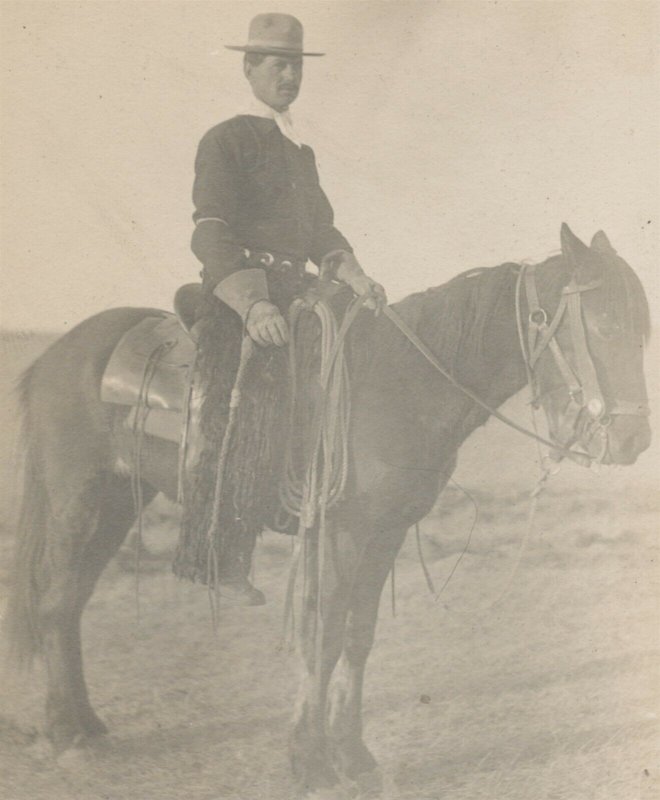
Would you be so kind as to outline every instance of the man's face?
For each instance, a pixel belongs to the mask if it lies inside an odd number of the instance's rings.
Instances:
[[[255,66],[248,63],[245,67],[245,73],[251,85],[254,95],[263,102],[278,111],[286,110],[298,95],[302,78],[302,57],[285,57],[273,55],[267,55],[259,65]]]

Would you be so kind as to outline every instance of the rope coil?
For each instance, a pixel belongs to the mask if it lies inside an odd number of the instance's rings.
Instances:
[[[332,309],[321,298],[312,303],[298,298],[289,309],[290,344],[289,348],[292,391],[291,418],[291,431],[295,426],[298,382],[297,355],[299,351],[297,331],[303,311],[313,312],[319,319],[321,331],[320,376],[320,390],[313,413],[311,457],[304,459],[304,472],[298,472],[290,439],[285,461],[284,478],[280,487],[280,499],[283,509],[292,516],[299,518],[298,533],[295,540],[287,584],[283,626],[283,641],[291,645],[295,631],[294,606],[294,594],[301,555],[306,551],[308,532],[318,523],[318,555],[316,566],[319,588],[322,582],[327,534],[326,513],[343,496],[348,474],[348,448],[350,409],[350,381],[344,350],[346,334],[363,305],[365,298],[355,298],[349,306],[339,327]],[[318,649],[321,645],[323,619],[319,589],[315,637]]]
[[[301,316],[306,311],[315,313],[320,323],[320,394],[315,406],[312,427],[313,440],[312,457],[307,460],[304,475],[298,471],[293,447],[289,446],[286,453],[284,475],[279,491],[282,508],[292,516],[300,517],[306,528],[312,527],[320,510],[323,481],[318,481],[324,476],[327,484],[323,499],[323,508],[331,508],[340,498],[346,485],[348,462],[348,429],[350,414],[350,385],[347,365],[342,344],[348,326],[343,326],[340,332],[333,312],[324,301],[318,300],[310,306],[304,299],[297,299],[291,306],[289,314],[289,328],[290,332],[289,359],[292,400],[290,414],[291,432],[296,428],[299,381],[297,360],[298,348],[298,329]],[[323,463],[322,477],[319,472],[319,457]]]

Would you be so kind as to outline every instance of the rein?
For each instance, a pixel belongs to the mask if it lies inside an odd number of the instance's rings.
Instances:
[[[581,305],[581,293],[601,287],[601,280],[579,285],[574,278],[562,289],[558,307],[549,323],[547,313],[540,305],[533,266],[521,265],[517,278],[515,293],[515,311],[521,351],[534,408],[539,407],[538,380],[535,369],[543,352],[549,350],[568,390],[569,402],[562,419],[572,427],[566,445],[551,441],[514,421],[490,405],[443,367],[431,350],[390,306],[384,305],[381,311],[437,372],[459,391],[487,412],[514,430],[550,449],[554,461],[565,457],[587,466],[604,458],[608,445],[607,429],[614,414],[648,414],[649,410],[644,404],[623,400],[607,400],[600,387],[596,368],[589,352]],[[320,318],[322,333],[321,398],[316,409],[313,427],[313,451],[304,476],[296,474],[289,460],[280,496],[283,507],[300,520],[291,564],[286,595],[283,636],[285,641],[288,622],[294,631],[293,599],[299,562],[307,543],[307,534],[317,520],[319,553],[316,562],[319,586],[322,578],[326,544],[326,510],[341,498],[346,479],[349,408],[348,377],[343,351],[346,335],[367,297],[355,297],[348,309],[338,331],[331,313],[322,301],[312,304],[311,309]],[[588,420],[583,430],[587,432],[589,442],[596,434],[602,438],[602,446],[597,457],[570,447],[580,438],[578,428],[586,414]],[[572,368],[555,337],[567,313],[575,363]],[[296,301],[290,312],[290,349],[292,374],[295,385],[295,326],[305,301]],[[531,529],[537,500],[551,471],[545,466],[532,496],[527,538]],[[323,627],[323,617],[319,592],[315,635],[318,665]],[[527,342],[524,335],[521,302],[523,286],[528,307]],[[504,591],[495,602],[505,595],[522,557],[522,548],[516,565]],[[430,577],[425,569],[426,580],[435,595]]]
[[[430,364],[457,389],[490,414],[514,430],[550,448],[555,460],[566,457],[586,466],[602,460],[607,450],[607,431],[613,415],[649,415],[649,407],[639,402],[606,398],[601,390],[596,369],[589,352],[581,307],[581,293],[601,287],[601,282],[597,280],[579,285],[574,278],[562,290],[558,308],[549,324],[547,312],[540,306],[535,279],[535,267],[522,264],[516,281],[516,318],[522,355],[535,409],[539,406],[538,382],[534,370],[542,353],[549,348],[569,393],[569,403],[564,413],[564,419],[572,428],[566,445],[551,441],[520,425],[484,401],[474,392],[460,382],[440,364],[436,357],[420,338],[390,306],[384,306],[382,311]],[[603,441],[598,457],[570,448],[578,438],[578,427],[584,411],[587,415],[587,429],[590,441],[597,434]],[[555,339],[567,311],[576,364],[574,370]],[[520,303],[523,285],[529,310],[527,344],[524,337]]]
[[[391,307],[385,305],[383,312],[390,320],[436,370],[456,388],[478,405],[505,424],[518,432],[567,456],[584,456],[587,454],[577,453],[567,448],[560,447],[530,430],[520,425],[484,401],[474,392],[461,383],[447,370],[443,367],[425,344]]]

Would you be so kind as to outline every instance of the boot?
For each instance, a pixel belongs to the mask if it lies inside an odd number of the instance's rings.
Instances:
[[[243,575],[237,575],[235,576],[220,576],[218,584],[219,593],[222,599],[232,606],[255,606],[264,605],[266,601],[265,595],[250,582],[248,578]]]
[[[251,583],[248,577],[251,565],[251,558],[254,542],[249,546],[237,544],[224,554],[218,579],[218,590],[221,597],[233,606],[253,606],[264,605],[266,601],[265,595]]]

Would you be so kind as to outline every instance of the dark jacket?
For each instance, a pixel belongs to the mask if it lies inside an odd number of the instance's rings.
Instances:
[[[233,271],[246,267],[244,249],[269,252],[281,258],[304,262],[309,259],[318,265],[327,253],[337,249],[352,250],[348,242],[334,226],[332,208],[320,185],[313,150],[304,144],[300,149],[282,134],[273,120],[249,115],[240,115],[215,126],[202,137],[197,153],[193,194],[195,223],[204,218],[217,218],[224,222],[203,222],[196,227],[192,240],[192,249],[204,266],[206,280],[213,286]]]

